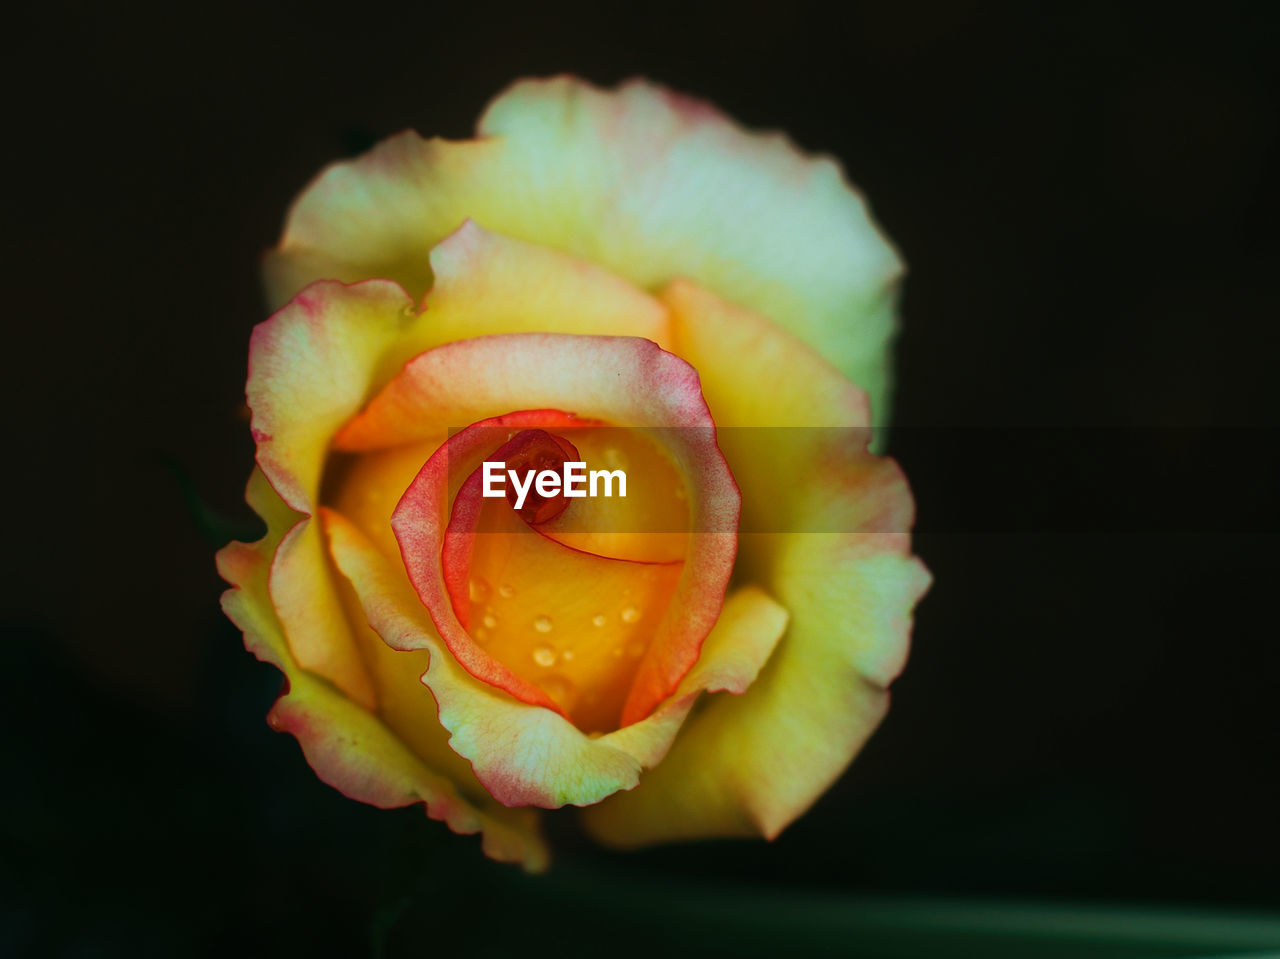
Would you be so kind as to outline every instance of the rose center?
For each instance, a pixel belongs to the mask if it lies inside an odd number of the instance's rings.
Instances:
[[[557,428],[570,414],[547,410],[505,415],[506,423],[472,427],[453,440],[461,469],[470,470],[452,502],[440,560],[448,599],[471,644],[454,652],[472,674],[528,702],[552,703],[584,732],[607,732],[619,727],[624,707],[658,637],[682,572],[689,541],[688,495],[682,478],[665,453],[644,431],[573,422]],[[583,463],[589,476],[591,468],[623,468],[632,479],[626,496],[567,497],[551,483],[537,496],[536,477],[564,473],[566,463]],[[482,495],[490,465],[500,465],[505,484],[500,495]],[[468,434],[484,459],[462,452]]]
[[[507,447],[514,450],[505,459],[505,469],[514,473],[518,479],[520,488],[527,490],[523,504],[517,508],[518,495],[514,484],[507,484],[506,498],[513,508],[528,524],[535,525],[545,523],[559,516],[569,506],[569,500],[559,488],[551,496],[542,496],[531,477],[545,470],[560,473],[565,462],[578,462],[580,457],[575,446],[563,437],[537,429],[520,431]]]

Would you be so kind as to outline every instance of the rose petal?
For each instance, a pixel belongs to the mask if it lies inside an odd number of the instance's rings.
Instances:
[[[683,577],[683,562],[656,564],[609,558],[572,548],[530,529],[506,501],[483,500],[477,460],[503,456],[492,448],[495,425],[530,428],[549,418],[545,412],[511,414],[472,425],[434,454],[411,485],[391,521],[403,547],[408,575],[454,658],[472,674],[524,702],[559,710],[584,731],[618,728],[625,705],[654,658],[681,656],[696,643],[696,619],[671,615],[672,595],[683,579],[687,596],[704,576]],[[471,585],[478,579],[512,589],[482,646],[468,627]],[[447,477],[457,469],[469,474],[449,506]],[[538,649],[574,655],[574,662],[537,662]],[[602,629],[590,621],[606,607],[612,615]],[[618,615],[628,602],[638,618],[628,623]],[[436,518],[427,525],[419,523],[425,514]],[[710,580],[710,588],[723,590],[723,583]],[[654,693],[663,699],[671,691],[659,689]],[[443,537],[438,532],[448,512]],[[537,620],[548,634],[538,633]]]
[[[623,725],[642,718],[671,693],[697,657],[699,644],[714,622],[732,569],[739,503],[736,487],[719,451],[695,370],[649,341],[631,338],[516,335],[478,338],[444,345],[415,358],[360,416],[377,422],[404,424],[405,436],[420,428],[438,429],[437,423],[469,423],[499,411],[534,408],[567,410],[623,427],[668,427],[668,451],[689,492],[690,528],[684,568],[672,602],[642,663],[622,716]],[[411,579],[433,615],[444,589],[439,564],[446,515],[447,461],[429,461],[397,509],[393,522]],[[452,630],[456,625],[439,621],[437,627]]]
[[[392,648],[429,650],[431,663],[422,680],[438,703],[440,720],[451,733],[451,747],[470,760],[477,776],[494,798],[506,804],[557,808],[565,804],[586,805],[636,785],[641,771],[661,761],[699,693],[722,689],[738,693],[748,687],[771,652],[785,624],[785,612],[757,590],[736,594],[726,602],[725,612],[703,644],[702,655],[671,696],[648,718],[603,736],[588,737],[553,710],[523,703],[470,675],[449,656],[401,568],[387,561],[356,526],[334,511],[324,513],[334,560],[353,585],[373,627]],[[738,612],[739,603],[751,608],[750,615]]]
[[[384,140],[357,160],[335,163],[323,170],[293,202],[279,246],[264,258],[263,273],[270,305],[280,307],[314,280],[328,279],[352,282],[373,277],[394,278],[418,301],[432,283],[428,252],[470,215],[474,196],[487,188],[502,190],[501,183],[485,183],[487,174],[495,169],[501,146],[495,141],[448,142],[440,139],[425,140],[411,130]]]
[[[247,389],[259,464],[284,501],[304,517],[313,512],[334,435],[410,357],[439,340],[433,316],[418,313],[400,286],[380,279],[349,286],[328,282],[314,284],[253,331]],[[487,300],[474,272],[493,268],[508,293],[543,269],[563,281],[544,280],[544,286],[556,290],[539,301],[547,311],[559,305],[567,315],[582,315],[587,302],[621,326],[656,335],[665,322],[665,310],[652,299],[596,271],[563,261],[569,258],[490,237],[471,227],[459,233],[440,255],[449,266],[442,278],[443,313],[476,308],[475,334],[504,328],[499,309]],[[272,576],[272,596],[294,654],[303,666],[323,676],[370,709],[377,703],[373,685],[348,628],[324,561],[318,533],[309,523],[299,523],[277,555]],[[438,423],[441,440],[447,425],[473,421],[446,417]],[[521,304],[512,303],[511,312],[518,315]]]
[[[418,319],[402,289],[388,281],[370,281],[349,287],[334,283],[317,283],[253,330],[250,349],[250,371],[246,390],[260,469],[282,500],[302,517],[286,536],[273,560],[270,584],[271,597],[292,652],[302,667],[321,675],[365,707],[374,707],[376,693],[346,623],[316,528],[307,520],[318,499],[330,438],[357,411],[380,382],[404,361],[396,352],[399,339]]]
[[[474,804],[461,795],[450,781],[431,770],[376,717],[297,664],[276,618],[266,589],[271,560],[296,517],[270,487],[262,473],[255,470],[249,484],[247,500],[268,523],[268,533],[255,544],[232,543],[218,554],[219,573],[233,586],[223,594],[223,608],[235,624],[244,631],[246,647],[262,660],[273,664],[285,674],[287,686],[268,717],[273,727],[296,736],[310,765],[320,778],[352,798],[384,808],[423,803],[429,817],[446,822],[456,833],[482,832],[484,851],[495,860],[522,862],[529,871],[544,870],[549,855],[537,831],[537,819],[527,810],[512,810],[490,803]]]
[[[334,434],[412,354],[403,344],[409,332],[423,323],[404,291],[392,281],[371,280],[351,286],[328,282],[314,284],[254,330],[250,342],[250,370],[246,391],[260,466],[283,500],[297,512],[308,514],[317,498],[329,446]]]
[[[435,696],[455,750],[470,759],[485,788],[503,802],[551,806],[589,803],[635,783],[640,769],[660,759],[697,692],[679,658],[698,659],[698,628],[714,621],[732,563],[732,533],[691,534],[697,576],[682,576],[683,602],[673,603],[674,654],[654,663],[650,683],[635,688],[650,696],[671,672],[686,679],[679,692],[644,721],[592,741],[552,711],[520,703],[468,674],[446,653],[398,564],[389,564],[355,527],[334,513],[327,519],[334,559],[355,588],[370,622],[392,648],[433,652],[425,681]],[[701,529],[734,529],[737,512],[736,489],[715,447],[695,372],[648,341],[623,338],[534,336],[494,336],[450,344],[416,357],[362,415],[376,416],[385,401],[407,422],[464,422],[489,408],[510,409],[527,401],[552,409],[570,397],[592,415],[623,424],[684,426],[684,446],[672,456],[688,478],[690,504]],[[406,516],[403,526],[407,538],[424,535],[432,522],[441,537],[446,518],[442,509],[425,508],[422,516]],[[405,556],[437,557],[427,575],[440,586],[439,547],[406,545],[401,535]],[[546,759],[547,736],[565,740],[552,761],[531,761],[529,749]],[[720,660],[703,656],[709,670]],[[732,683],[740,686],[750,678],[739,675]]]
[[[289,268],[287,282],[269,267],[269,284],[290,291],[276,299],[283,302],[312,280],[386,277],[395,280],[418,299],[429,285],[425,306],[430,320],[409,331],[408,356],[456,339],[505,333],[544,332],[641,336],[662,344],[668,343],[666,311],[658,301],[615,274],[565,253],[486,230],[461,214],[437,233],[424,223],[409,236],[390,241],[381,231],[396,228],[384,216],[394,206],[394,221],[416,206],[417,194],[393,176],[384,184],[380,179],[388,174],[385,153],[402,159],[414,141],[427,153],[435,153],[439,144],[417,141],[414,134],[404,134],[377,146],[372,154],[352,165],[338,164],[301,198],[280,249],[267,263]],[[302,257],[312,268],[296,272],[299,261],[294,253],[299,225],[311,225],[358,260],[368,249],[358,243],[371,233],[399,259],[412,249],[419,261],[406,268],[392,269],[374,262],[347,263],[341,255],[318,263]],[[349,175],[381,183],[378,190],[343,192],[326,200],[324,184],[329,178],[345,183]],[[386,205],[347,211],[354,197],[379,196]],[[338,217],[334,204],[344,212],[332,223],[320,213],[298,217],[317,203]],[[355,235],[337,242],[332,236],[334,230],[354,229]]]
[[[560,333],[640,336],[668,346],[668,322],[665,308],[658,301],[620,277],[590,263],[548,248],[491,232],[469,220],[431,250],[430,261],[435,280],[425,299],[433,341],[422,348],[469,337],[506,333]]]
[[[678,96],[654,84],[633,80],[612,93],[564,77],[517,83],[490,105],[479,125],[480,140],[463,143],[422,140],[412,133],[400,134],[357,160],[333,165],[313,183],[292,208],[281,245],[268,261],[269,287],[278,303],[315,278],[391,277],[417,295],[430,285],[425,253],[469,216],[490,230],[559,249],[604,267],[648,290],[682,276],[773,319],[835,362],[844,374],[869,392],[877,423],[887,422],[890,342],[902,263],[832,159],[805,157],[783,135],[747,133],[708,104]]]
[[[910,494],[897,465],[865,451],[866,405],[859,392],[811,350],[762,319],[688,283],[678,283],[662,294],[672,311],[678,350],[700,368],[707,400],[721,427],[721,442],[743,490],[745,508],[770,501],[771,492],[789,484],[789,510],[778,532],[741,535],[740,562],[743,574],[762,583],[793,616],[787,634],[746,697],[716,699],[689,721],[664,761],[633,790],[584,813],[587,828],[602,841],[622,847],[686,837],[758,834],[773,837],[805,810],[839,776],[875,728],[887,707],[887,685],[904,665],[910,630],[910,610],[930,582],[924,567],[909,554]],[[752,446],[770,434],[733,426],[841,427],[849,431],[798,429],[785,457],[763,455]],[[737,386],[781,369],[766,401]],[[746,516],[744,527],[760,520]]]
[[[424,324],[414,329],[402,351],[407,358],[453,340],[519,332],[569,334],[606,333],[664,341],[668,339],[666,310],[658,301],[595,267],[553,251],[486,232],[469,223],[431,252],[437,271],[436,283],[424,301]],[[523,378],[504,385],[505,404],[493,402],[485,390],[474,390],[469,383],[451,377],[452,393],[440,399],[413,393],[413,383],[401,378],[401,389],[387,391],[338,433],[333,445],[347,451],[368,450],[428,439],[451,427],[460,428],[481,419],[516,410],[542,407],[572,410],[588,408],[597,398],[576,390],[576,375],[554,385],[558,403],[545,403],[531,396],[519,400],[525,377],[540,382],[526,362],[517,372]],[[511,339],[513,347],[524,341]]]
[[[448,746],[448,734],[439,723],[435,703],[424,691],[419,678],[428,666],[428,653],[393,650],[369,626],[361,603],[345,577],[339,574],[332,577],[357,646],[376,688],[378,716],[404,743],[432,769],[449,778],[464,795],[477,801],[490,799],[467,763]],[[350,463],[334,464],[341,480],[330,483],[331,504],[359,527],[389,560],[401,565],[399,549],[390,526],[391,513],[400,496],[435,448],[410,446],[363,454]]]
[[[669,432],[600,427],[573,430],[565,434],[576,446],[587,471],[624,469],[628,480],[627,496],[602,496],[577,498],[570,509],[538,527],[544,535],[574,548],[604,556],[647,562],[683,561],[689,523],[686,485],[661,449]]]

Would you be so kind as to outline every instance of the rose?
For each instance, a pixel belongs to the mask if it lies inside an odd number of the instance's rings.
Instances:
[[[897,465],[868,453],[863,429],[885,402],[898,260],[832,162],[803,157],[783,137],[746,134],[712,108],[638,81],[611,93],[560,79],[519,83],[487,109],[476,140],[454,143],[397,135],[358,160],[331,166],[293,205],[282,241],[266,262],[267,291],[280,310],[253,332],[247,390],[258,454],[247,498],[269,526],[264,539],[220,552],[225,607],[254,653],[284,671],[287,688],[270,712],[272,726],[295,734],[317,775],[349,796],[384,807],[418,803],[458,832],[481,832],[489,855],[539,869],[546,860],[535,809],[581,805],[587,830],[618,847],[695,836],[777,834],[832,784],[879,722],[906,655],[911,609],[929,580],[908,547],[912,500]],[[626,434],[648,484],[682,494],[630,508],[633,522],[673,509],[689,523],[684,533],[610,535],[553,518],[534,536],[509,507],[475,498],[479,462],[501,448],[514,457],[600,456],[604,425],[669,428],[660,448],[642,431]],[[630,674],[606,660],[626,644],[641,651]],[[797,428],[784,445],[763,427]],[[520,590],[495,577],[494,569],[520,575]],[[744,534],[734,538],[740,492]]]

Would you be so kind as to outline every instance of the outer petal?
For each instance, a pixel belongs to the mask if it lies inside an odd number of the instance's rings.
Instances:
[[[912,498],[895,463],[868,455],[865,448],[866,405],[858,391],[804,345],[772,328],[768,322],[683,282],[663,294],[674,316],[678,350],[701,370],[705,395],[722,429],[721,441],[750,509],[789,482],[792,507],[780,532],[743,534],[739,560],[747,576],[763,583],[793,615],[787,634],[746,697],[715,700],[689,722],[664,761],[635,789],[583,813],[590,832],[609,844],[631,846],[684,837],[762,833],[771,838],[805,810],[838,777],[875,728],[887,707],[886,687],[903,666],[908,645],[911,607],[928,586],[928,573],[909,553]],[[798,430],[786,457],[761,456],[753,447],[752,431],[733,426],[840,427],[849,431]],[[736,384],[757,381],[771,370],[776,387],[765,402]]]
[[[316,501],[330,442],[337,431],[413,353],[400,344],[424,324],[404,291],[392,281],[372,280],[348,287],[338,283],[315,283],[253,331],[250,346],[250,370],[247,390],[259,465],[283,500],[296,511],[307,514]]]
[[[785,611],[755,589],[735,596],[703,645],[703,654],[672,696],[650,718],[601,737],[588,737],[554,711],[520,702],[470,675],[449,656],[405,576],[352,524],[335,512],[325,514],[333,554],[342,572],[349,577],[373,626],[389,645],[401,649],[428,649],[431,663],[422,680],[438,702],[441,722],[451,731],[453,748],[470,759],[477,776],[494,797],[507,805],[532,805],[550,808],[593,803],[617,791],[634,787],[642,770],[659,762],[701,691],[742,691],[751,683],[785,627]]]
[[[485,809],[466,801],[450,782],[427,768],[377,718],[324,681],[298,665],[280,629],[266,590],[271,560],[296,517],[276,495],[260,472],[255,471],[249,483],[248,501],[268,523],[268,533],[255,544],[232,543],[218,554],[219,571],[233,587],[223,595],[223,606],[229,617],[245,632],[245,644],[257,657],[278,667],[286,676],[286,688],[268,716],[272,727],[295,735],[317,776],[350,797],[385,808],[423,803],[429,817],[446,822],[457,833],[482,832],[485,852],[495,859],[520,862],[533,871],[545,868],[548,853],[537,833],[535,817],[528,810],[512,810],[492,805]]]
[[[885,422],[889,372],[887,358],[901,261],[868,216],[865,204],[831,160],[806,158],[781,135],[749,134],[705,104],[638,80],[608,93],[574,79],[519,82],[490,105],[479,126],[483,140],[467,143],[426,142],[407,132],[355,161],[334,165],[307,190],[292,210],[280,247],[268,263],[269,286],[279,300],[314,278],[389,276],[416,293],[429,285],[424,254],[467,216],[490,229],[575,254],[653,290],[682,275],[785,326],[824,355],[870,394],[877,422]]]
[[[426,652],[405,652],[391,648],[369,626],[358,597],[344,576],[336,572],[333,577],[362,657],[367,664],[377,692],[377,715],[428,767],[451,780],[463,795],[483,804],[490,799],[464,759],[448,746],[448,733],[439,723],[434,699],[424,693],[420,679],[430,660]],[[341,468],[341,482],[333,482],[331,506],[357,525],[391,561],[400,565],[400,554],[390,526],[391,513],[403,492],[434,448],[408,446],[363,455]],[[333,566],[325,543],[326,560]]]
[[[315,509],[330,441],[339,426],[353,415],[396,362],[396,344],[403,331],[419,321],[401,288],[387,281],[370,281],[350,288],[335,283],[315,284],[253,331],[247,394],[260,468],[285,504],[304,517],[286,536],[272,563],[270,595],[292,652],[301,666],[328,679],[361,704],[372,708],[377,697],[350,630],[328,568],[318,530],[306,519]]]
[[[435,280],[425,302],[433,341],[420,348],[480,335],[528,332],[640,336],[669,347],[667,312],[660,302],[615,274],[564,253],[487,231],[469,220],[430,251],[430,261]]]
[[[263,269],[269,303],[278,308],[314,280],[331,279],[354,282],[375,276],[396,279],[417,301],[432,283],[428,252],[472,214],[476,195],[483,190],[486,175],[495,170],[501,146],[495,141],[448,142],[437,139],[426,141],[410,130],[383,141],[356,161],[336,163],[324,170],[292,204],[280,245],[266,256]]]

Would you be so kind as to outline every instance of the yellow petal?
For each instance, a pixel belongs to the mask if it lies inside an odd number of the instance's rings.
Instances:
[[[251,339],[250,372],[246,389],[260,469],[282,501],[296,513],[296,523],[281,540],[272,564],[270,594],[292,653],[303,668],[318,673],[367,708],[376,705],[372,684],[346,622],[318,532],[309,519],[318,501],[330,441],[340,425],[350,419],[396,363],[395,345],[403,330],[417,319],[403,291],[392,282],[369,281],[349,288],[335,283],[317,283],[255,329]]]
[[[530,528],[505,500],[482,500],[479,496],[480,476],[473,473],[455,499],[444,547],[444,571],[452,606],[466,630],[465,650],[449,646],[472,674],[502,688],[523,701],[557,707],[583,731],[605,732],[619,728],[625,703],[655,639],[663,639],[660,628],[684,569],[682,559],[669,563],[646,563],[607,557],[567,546]],[[658,699],[670,692],[661,688]]]
[[[230,618],[244,631],[247,648],[285,673],[286,687],[269,714],[272,727],[295,735],[317,776],[352,798],[386,808],[423,802],[428,815],[460,833],[482,833],[485,852],[497,860],[521,862],[533,872],[546,868],[547,850],[537,831],[537,820],[530,810],[510,810],[491,801],[478,805],[461,796],[450,780],[437,774],[412,753],[379,719],[297,663],[275,617],[266,587],[271,559],[296,516],[269,487],[261,472],[255,471],[249,483],[248,500],[268,524],[268,532],[257,544],[232,543],[218,554],[219,571],[232,586],[223,596],[223,606]]]
[[[869,216],[865,203],[831,159],[804,156],[783,135],[747,133],[711,106],[639,80],[610,92],[564,77],[517,83],[492,103],[479,124],[480,139],[462,143],[423,140],[410,131],[390,139],[359,159],[333,165],[312,184],[292,208],[281,244],[267,262],[268,287],[279,304],[316,278],[392,277],[417,297],[431,285],[426,253],[469,217],[488,229],[557,249],[604,267],[644,289],[658,289],[677,277],[687,277],[727,299],[766,315],[832,360],[843,373],[870,393],[877,423],[887,422],[888,360],[901,260]]]
[[[387,561],[358,529],[338,513],[326,512],[325,520],[335,561],[354,586],[372,625],[392,648],[427,651],[431,662],[422,679],[439,705],[440,720],[451,733],[451,747],[470,760],[484,787],[503,804],[557,808],[565,804],[586,805],[635,786],[643,769],[650,768],[662,758],[697,697],[704,690],[727,689],[739,693],[751,683],[776,642],[786,616],[773,603],[766,615],[748,617],[754,628],[742,632],[734,631],[742,618],[735,615],[724,616],[704,643],[703,654],[672,696],[648,718],[604,736],[588,737],[555,711],[521,702],[470,675],[449,655],[400,567]],[[753,592],[750,602],[760,603]]]
[[[666,310],[658,301],[613,273],[561,252],[485,230],[470,220],[432,249],[430,260],[435,280],[425,300],[431,342],[420,344],[422,348],[469,337],[507,333],[554,333],[640,336],[669,347]]]
[[[764,586],[792,616],[788,632],[746,696],[715,698],[689,722],[663,762],[631,792],[612,798],[584,814],[587,828],[602,841],[623,847],[686,837],[758,834],[772,837],[803,812],[839,776],[880,721],[887,704],[886,687],[903,666],[909,638],[911,608],[929,584],[928,573],[910,554],[911,497],[897,465],[866,452],[867,408],[859,392],[810,349],[762,319],[686,282],[662,294],[672,311],[677,350],[699,368],[709,406],[721,427],[720,442],[743,492],[745,530],[740,539],[740,574]],[[740,388],[767,376],[774,386],[767,394]]]
[[[428,252],[473,213],[474,197],[484,189],[484,181],[495,169],[500,145],[495,141],[448,142],[441,140],[425,140],[411,130],[384,140],[357,160],[334,163],[321,172],[292,204],[279,246],[268,254],[262,267],[270,306],[278,309],[313,281],[325,279],[351,283],[379,276],[399,283],[417,303],[431,284]]]
[[[451,478],[456,461],[472,455],[476,467],[488,451],[493,422],[480,419],[494,410],[570,410],[617,426],[667,429],[667,453],[688,489],[691,531],[686,536],[685,564],[674,596],[643,659],[621,720],[625,725],[643,717],[671,693],[696,658],[699,645],[714,621],[732,569],[739,502],[736,488],[719,451],[694,369],[649,341],[617,337],[512,335],[480,338],[443,345],[418,356],[372,401],[352,427],[369,418],[383,434],[396,430],[407,441],[420,431],[437,432],[441,423],[474,423],[429,461],[398,507],[393,522],[411,579],[456,657],[464,654],[468,637],[449,609],[439,560],[452,501]],[[453,448],[466,435],[469,453]]]

